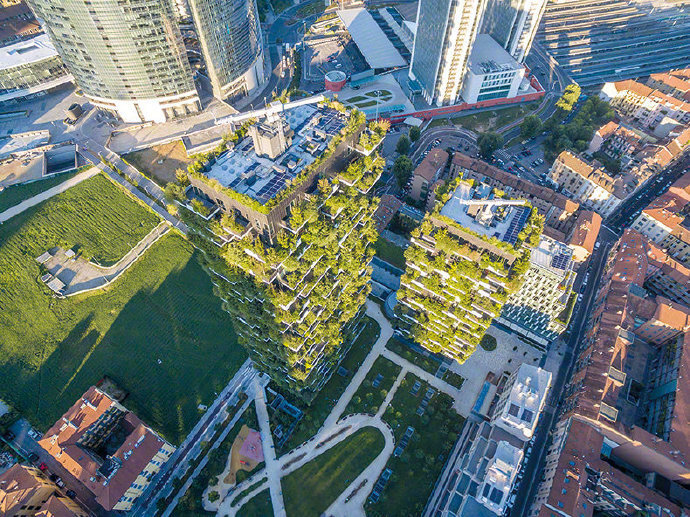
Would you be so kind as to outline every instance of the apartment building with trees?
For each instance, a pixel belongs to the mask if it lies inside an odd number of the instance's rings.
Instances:
[[[487,185],[457,178],[437,193],[439,200],[435,209],[412,234],[411,245],[405,253],[407,265],[398,294],[399,303],[396,308],[400,328],[403,333],[432,352],[441,353],[459,362],[464,362],[471,354],[511,294],[517,291],[529,266],[530,250],[538,245],[543,226],[543,218],[524,200],[513,200]]]
[[[268,373],[276,383],[310,401],[330,376],[357,332],[369,290],[370,260],[374,253],[371,245],[376,239],[374,214],[379,201],[369,193],[383,169],[383,160],[373,152],[385,133],[387,124],[375,122],[367,128],[361,112],[348,112],[339,103],[328,103],[320,105],[300,105],[260,124],[274,128],[250,131],[253,137],[246,137],[247,128],[240,128],[228,144],[189,168],[191,208],[197,212],[181,211],[193,231],[191,239],[203,249],[219,296],[224,300],[224,307],[233,317],[238,338],[258,368]],[[270,133],[283,147],[273,159],[257,154],[257,140]]]

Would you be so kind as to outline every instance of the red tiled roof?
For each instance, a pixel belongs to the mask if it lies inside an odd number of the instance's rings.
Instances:
[[[431,150],[428,154],[417,167],[414,172],[414,176],[420,176],[429,182],[433,182],[435,180],[435,176],[438,170],[444,166],[447,161],[449,156],[447,152],[441,149],[436,148]]]
[[[121,462],[121,466],[117,469],[108,482],[98,471],[101,464],[78,444],[79,440],[93,424],[113,406],[126,410],[104,393],[92,386],[39,441],[39,445],[58,461],[79,482],[92,492],[101,506],[110,511],[165,442],[148,428],[132,413],[126,412],[122,422],[128,432],[128,436],[112,456]]]
[[[590,254],[592,253],[601,227],[602,219],[598,213],[587,210],[582,210],[579,215],[569,242],[570,246],[576,246],[584,248]]]

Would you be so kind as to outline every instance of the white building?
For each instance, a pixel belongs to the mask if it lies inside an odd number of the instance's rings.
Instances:
[[[478,495],[477,500],[497,515],[502,515],[505,509],[513,483],[518,472],[523,457],[523,453],[522,449],[516,447],[505,441],[500,441],[497,445],[495,453],[489,462],[481,491]]]
[[[522,440],[528,440],[532,438],[541,412],[545,404],[547,394],[551,384],[552,373],[532,365],[522,364],[509,378],[494,410],[492,424],[512,434]]]
[[[481,101],[500,98],[508,98],[517,96],[521,89],[525,90],[530,86],[525,77],[525,67],[519,63],[488,34],[480,34],[477,38],[471,52],[467,69],[462,85],[461,96],[464,101],[471,104]]]

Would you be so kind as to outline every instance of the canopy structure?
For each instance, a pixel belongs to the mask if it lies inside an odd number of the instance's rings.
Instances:
[[[367,62],[372,69],[382,69],[406,66],[407,63],[385,34],[381,28],[366,9],[362,8],[340,10],[337,14]]]

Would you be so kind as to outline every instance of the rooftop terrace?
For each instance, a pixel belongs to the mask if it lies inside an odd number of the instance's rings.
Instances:
[[[330,141],[347,125],[347,116],[331,108],[312,105],[303,105],[285,111],[281,115],[294,133],[291,145],[274,160],[258,156],[254,148],[254,143],[251,137],[245,138],[234,147],[219,156],[206,174],[209,178],[217,180],[221,185],[253,198],[263,205],[274,197],[307,166],[315,161],[324,152]]]
[[[512,245],[516,243],[519,234],[525,226],[530,214],[530,207],[525,205],[525,200],[512,200],[496,198],[491,188],[486,185],[474,187],[467,183],[461,182],[451,197],[441,209],[441,215],[448,217],[463,227],[477,234],[496,238]]]

